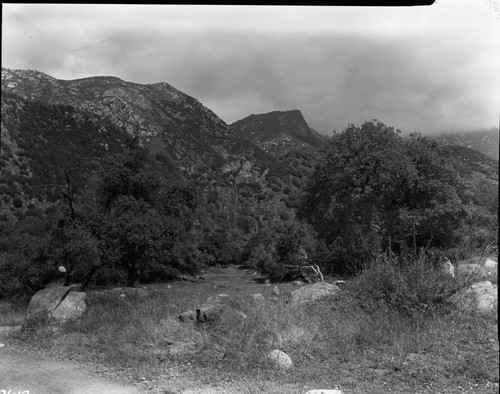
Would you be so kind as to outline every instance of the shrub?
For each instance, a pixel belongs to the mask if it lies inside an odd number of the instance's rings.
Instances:
[[[472,283],[473,277],[461,278],[453,278],[443,272],[431,263],[430,259],[423,253],[412,257],[406,264],[402,265],[393,253],[380,254],[369,264],[363,270],[352,283],[352,290],[368,309],[381,304],[399,312],[411,316],[417,314],[433,313],[439,310],[445,311],[451,308],[450,297]]]

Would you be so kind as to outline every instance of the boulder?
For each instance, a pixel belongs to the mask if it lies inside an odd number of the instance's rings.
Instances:
[[[71,291],[67,295],[56,308],[52,312],[50,317],[58,323],[63,323],[75,320],[82,316],[86,309],[86,293],[82,292]]]
[[[43,289],[36,293],[31,299],[27,309],[26,321],[28,322],[40,319],[41,320],[59,324],[74,320],[80,317],[86,311],[86,294],[83,292],[76,292],[72,287],[58,286]]]
[[[289,369],[293,367],[293,363],[291,359],[285,352],[275,349],[268,353],[267,357],[269,361],[270,361],[277,367],[281,369]]]
[[[204,307],[196,311],[196,321],[200,323],[212,325],[227,323],[228,322],[232,325],[243,322],[248,316],[241,311],[229,307],[214,305],[210,305],[212,306]]]
[[[218,324],[227,322],[231,324],[240,323],[247,317],[241,310],[239,303],[234,300],[229,294],[220,294],[215,296],[209,297],[206,301],[200,308],[196,310],[196,319],[198,323]]]
[[[468,288],[454,295],[451,299],[454,304],[461,310],[467,311],[488,312],[495,310],[498,304],[498,290],[497,286],[488,281],[482,281],[473,284]]]
[[[335,295],[341,291],[339,287],[335,285],[331,284],[327,282],[317,282],[319,283],[309,284],[291,292],[291,298],[290,300],[293,305],[305,304],[306,303],[315,302],[321,299]]]

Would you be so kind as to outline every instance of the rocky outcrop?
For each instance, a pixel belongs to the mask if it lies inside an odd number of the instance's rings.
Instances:
[[[339,287],[335,285],[331,284],[327,282],[317,282],[319,283],[309,284],[304,286],[296,290],[291,292],[290,301],[292,305],[298,305],[305,304],[318,301],[324,298],[334,296],[341,291]]]
[[[325,144],[325,139],[315,131],[309,127],[302,114],[299,110],[291,110],[289,111],[275,111],[268,113],[255,115],[253,114],[232,124],[231,127],[237,134],[243,138],[253,142],[261,148],[275,157],[279,157],[292,149],[317,149]]]
[[[28,306],[27,311],[25,326],[34,323],[47,323],[50,325],[57,325],[78,319],[86,310],[86,293],[76,291],[71,287],[58,286],[43,289],[36,293],[32,298]]]

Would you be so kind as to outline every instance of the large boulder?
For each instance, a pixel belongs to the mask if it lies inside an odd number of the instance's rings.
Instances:
[[[339,287],[333,284],[326,282],[317,282],[319,283],[309,284],[304,286],[296,290],[291,292],[291,297],[290,301],[292,305],[297,305],[315,302],[324,298],[334,296],[341,291]]]
[[[28,323],[35,320],[47,322],[53,324],[60,324],[77,319],[82,316],[86,309],[86,293],[75,291],[73,287],[57,286],[55,287],[49,287],[41,290],[34,295],[30,301],[27,310],[26,320]]]
[[[490,312],[496,309],[498,304],[498,290],[497,286],[488,281],[482,281],[473,284],[468,288],[454,295],[451,300],[460,309],[466,311]]]

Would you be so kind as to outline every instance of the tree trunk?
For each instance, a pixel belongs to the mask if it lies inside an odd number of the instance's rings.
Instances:
[[[406,238],[404,234],[401,234],[400,237],[400,245],[399,256],[400,264],[403,265],[405,264],[407,259],[408,253],[408,246]]]
[[[129,262],[128,267],[127,286],[128,287],[133,287],[135,286],[136,276],[136,268],[135,259],[131,259]]]

